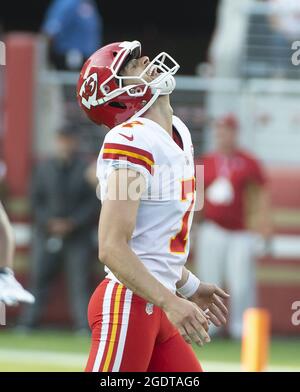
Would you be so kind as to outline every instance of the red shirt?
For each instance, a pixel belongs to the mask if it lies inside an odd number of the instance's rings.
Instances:
[[[264,185],[266,181],[262,168],[257,160],[248,153],[238,149],[234,154],[228,157],[221,155],[217,152],[213,152],[205,155],[201,158],[196,160],[196,164],[204,164],[204,186],[206,190],[219,176],[228,178],[234,191],[234,196],[232,201],[229,205],[219,204],[212,204],[205,195],[204,208],[203,212],[205,219],[212,220],[224,228],[232,230],[240,230],[245,229],[245,190],[249,184],[254,183]]]

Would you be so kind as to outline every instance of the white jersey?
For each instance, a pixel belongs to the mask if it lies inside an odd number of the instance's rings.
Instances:
[[[147,186],[142,196],[137,216],[136,226],[129,245],[152,275],[166,287],[172,291],[176,292],[176,282],[181,279],[183,267],[187,259],[189,248],[189,232],[192,221],[195,196],[195,187],[193,149],[190,133],[188,129],[179,118],[173,116],[173,125],[181,137],[183,145],[183,150],[179,147],[170,135],[157,123],[147,118],[139,118],[132,122],[124,123],[110,130],[106,136],[97,162],[97,176],[99,180],[101,189],[101,200],[104,201],[107,191],[107,178],[113,170],[126,167],[140,172],[145,178]],[[106,268],[109,278],[117,280],[113,273]]]

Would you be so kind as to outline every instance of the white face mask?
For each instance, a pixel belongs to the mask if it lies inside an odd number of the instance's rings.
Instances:
[[[179,66],[176,62],[171,56],[164,52],[162,52],[153,59],[139,76],[138,79],[140,78],[143,83],[147,86],[151,87],[152,93],[159,91],[160,95],[167,95],[172,93],[176,85],[176,83],[173,75],[179,70]],[[155,67],[160,73],[158,77],[151,82],[147,82],[144,77],[149,71],[151,72]]]
[[[126,41],[121,44],[122,49],[118,54],[114,60],[110,68],[112,75],[108,78],[100,85],[100,89],[104,96],[104,97],[94,103],[101,104],[110,100],[125,92],[130,96],[135,97],[143,97],[149,87],[153,95],[149,102],[138,112],[131,119],[141,116],[144,113],[149,109],[160,95],[167,95],[172,93],[175,88],[176,84],[174,76],[180,67],[179,65],[169,54],[162,52],[156,56],[138,76],[134,76],[134,78],[138,83],[126,86],[122,85],[124,80],[132,79],[133,76],[123,76],[118,73],[129,55],[136,52],[136,56],[139,57],[141,52],[141,45],[139,41],[128,42]],[[155,67],[159,72],[159,76],[150,82],[145,79],[145,75],[153,70]],[[119,83],[119,88],[111,92],[109,91],[108,84],[112,79],[114,79]]]
[[[109,81],[113,78],[118,81],[121,92],[127,91],[128,94],[132,96],[143,96],[145,93],[148,87],[150,87],[154,95],[159,89],[160,95],[166,95],[171,93],[175,87],[175,80],[173,76],[176,74],[180,67],[179,65],[168,53],[162,52],[155,57],[140,74],[133,78],[138,81],[136,84],[129,86],[123,86],[123,81],[127,79],[132,79],[132,76],[123,76],[118,74],[126,59],[130,54],[134,58],[139,58],[141,54],[141,45],[139,41],[135,41],[129,42],[125,41],[119,46],[123,48],[118,54],[111,65],[110,69],[113,75],[101,84],[100,89],[105,96],[109,96],[109,93],[105,87]],[[147,73],[151,72],[155,68],[158,70],[160,74],[157,78],[149,82],[144,78]],[[139,91],[134,88],[137,85],[144,85]]]
[[[211,185],[207,188],[206,193],[206,197],[209,202],[216,205],[222,205],[227,206],[231,204],[232,204],[234,197],[234,190],[232,185],[229,179],[225,177],[221,176],[215,179]]]

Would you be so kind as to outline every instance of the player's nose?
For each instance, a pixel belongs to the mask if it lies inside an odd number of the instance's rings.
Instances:
[[[142,64],[142,65],[146,67],[150,62],[150,60],[148,56],[144,56],[140,58],[140,60]]]

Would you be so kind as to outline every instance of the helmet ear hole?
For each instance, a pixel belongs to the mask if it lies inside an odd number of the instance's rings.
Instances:
[[[109,106],[122,109],[127,109],[127,106],[123,103],[122,102],[112,101],[113,102],[109,102]]]

